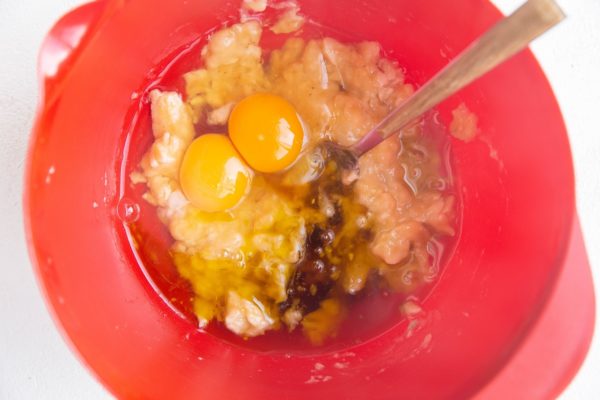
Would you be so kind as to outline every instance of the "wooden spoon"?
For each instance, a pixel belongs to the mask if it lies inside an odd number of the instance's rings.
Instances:
[[[358,158],[423,114],[476,79],[485,74],[523,49],[533,40],[563,20],[565,16],[554,0],[529,0],[509,16],[500,21],[472,43],[446,66],[355,144],[349,147],[343,147],[330,141],[325,141],[306,154],[288,171],[284,181],[304,183],[317,179],[321,174],[327,157],[334,159],[349,182],[359,176]]]

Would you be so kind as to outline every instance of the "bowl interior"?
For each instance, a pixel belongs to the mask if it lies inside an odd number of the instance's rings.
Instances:
[[[110,18],[104,18],[68,70],[45,95],[32,138],[26,178],[25,213],[32,258],[53,312],[80,355],[107,387],[121,397],[163,398],[203,396],[207,398],[274,398],[284,393],[290,400],[312,394],[359,398],[395,398],[399,395],[423,398],[462,398],[476,391],[503,365],[534,323],[560,269],[573,213],[573,171],[564,124],[549,85],[529,51],[519,55],[440,106],[440,118],[448,124],[452,109],[463,101],[479,118],[480,135],[471,144],[452,140],[454,172],[462,203],[462,227],[456,249],[433,292],[422,305],[426,315],[408,336],[406,323],[401,323],[375,339],[337,351],[299,355],[282,352],[259,352],[233,346],[213,335],[198,331],[161,298],[129,245],[127,232],[117,213],[126,182],[123,177],[131,131],[148,88],[161,78],[167,62],[215,26],[236,19],[238,4],[213,0],[133,0],[106,4],[114,6]],[[380,41],[387,54],[406,68],[409,81],[421,84],[501,16],[487,1],[413,1],[359,0],[331,1],[301,0],[302,13],[343,36]],[[315,371],[316,362],[326,367]]]

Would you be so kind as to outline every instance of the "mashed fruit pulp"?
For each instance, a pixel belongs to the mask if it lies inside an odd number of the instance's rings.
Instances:
[[[342,185],[335,163],[329,163],[323,176],[318,182],[295,186],[283,185],[281,175],[256,172],[245,196],[234,208],[213,212],[201,211],[183,194],[180,170],[185,153],[196,136],[210,132],[196,132],[196,126],[227,126],[232,109],[246,97],[259,93],[273,93],[292,103],[302,121],[304,134],[302,148],[306,152],[321,140],[331,140],[343,145],[350,145],[358,140],[413,91],[397,64],[381,56],[379,45],[373,42],[343,44],[331,38],[304,40],[297,37],[289,38],[282,47],[265,56],[259,44],[263,26],[257,21],[248,21],[214,32],[201,54],[204,67],[184,74],[186,86],[184,97],[175,92],[154,90],[151,94],[153,143],[132,178],[147,184],[146,200],[157,207],[159,218],[167,227],[175,242],[170,250],[180,275],[190,282],[194,295],[193,310],[202,328],[215,318],[239,336],[250,337],[284,327],[290,331],[300,326],[311,343],[320,344],[335,335],[342,319],[352,317],[344,299],[360,294],[370,282],[384,283],[394,291],[409,295],[436,278],[437,271],[432,262],[431,246],[439,235],[453,235],[455,199],[446,189],[449,183],[442,173],[442,156],[424,135],[422,123],[417,123],[375,148],[360,160],[360,178],[350,186]],[[265,160],[274,155],[265,153]]]

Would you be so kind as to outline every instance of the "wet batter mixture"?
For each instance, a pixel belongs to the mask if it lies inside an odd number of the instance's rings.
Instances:
[[[295,5],[282,13],[281,18],[266,28],[259,20],[249,19],[213,32],[200,54],[202,68],[185,73],[185,92],[155,90],[150,93],[153,142],[130,180],[146,186],[145,200],[155,206],[161,222],[167,227],[175,242],[169,250],[179,274],[190,283],[194,296],[193,311],[201,328],[210,323],[221,323],[236,334],[247,338],[261,335],[270,330],[301,330],[311,343],[319,345],[336,335],[342,321],[353,318],[347,300],[359,295],[368,284],[408,296],[437,277],[438,271],[431,254],[437,239],[454,235],[455,198],[449,189],[450,181],[443,173],[445,156],[426,134],[423,121],[418,121],[360,158],[360,176],[353,184],[343,184],[336,163],[328,162],[320,179],[309,183],[286,181],[286,173],[295,161],[321,141],[330,140],[343,145],[352,145],[413,92],[413,85],[406,83],[402,69],[393,61],[382,56],[381,46],[374,42],[342,43],[329,37],[309,41],[296,36],[288,38],[283,46],[265,54],[259,43],[264,28],[281,35],[296,32],[305,23]],[[261,12],[267,4],[260,1],[244,1],[248,12]]]

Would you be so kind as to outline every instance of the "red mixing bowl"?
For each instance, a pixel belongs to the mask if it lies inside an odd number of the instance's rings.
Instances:
[[[127,163],[131,127],[144,115],[144,95],[169,67],[168,61],[221,23],[236,20],[238,1],[202,0],[117,0],[93,2],[65,16],[55,27],[44,44],[40,60],[43,95],[30,145],[24,202],[26,226],[33,263],[55,317],[79,355],[108,389],[121,398],[150,399],[204,398],[209,399],[329,399],[466,398],[477,392],[501,369],[528,335],[543,309],[561,271],[574,218],[574,178],[568,140],[561,115],[548,82],[530,52],[521,53],[440,106],[440,118],[447,123],[452,109],[464,101],[479,118],[480,136],[470,144],[452,140],[453,168],[461,201],[462,225],[455,250],[444,266],[440,280],[422,304],[426,317],[407,335],[407,321],[401,321],[386,332],[362,343],[330,351],[291,352],[258,350],[230,343],[215,335],[201,331],[169,307],[129,244],[127,227],[118,210],[127,184],[124,167]],[[409,82],[423,83],[502,15],[485,0],[368,0],[301,0],[301,13],[344,35],[381,42],[387,54],[407,69]]]

